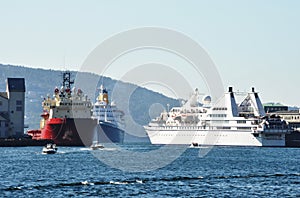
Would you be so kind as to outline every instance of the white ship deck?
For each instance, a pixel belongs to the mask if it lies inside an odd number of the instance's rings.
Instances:
[[[286,123],[277,118],[269,118],[265,120],[260,119],[266,115],[257,93],[253,89],[238,106],[235,100],[234,94],[230,86],[228,93],[227,91],[212,107],[202,107],[196,106],[195,100],[197,92],[193,95],[187,103],[181,107],[172,108],[169,112],[164,112],[158,117],[150,122],[148,126],[144,126],[148,136],[152,144],[184,144],[189,145],[192,143],[196,143],[200,145],[241,146],[285,146],[285,135],[287,132]],[[280,132],[276,129],[282,129]],[[274,125],[270,125],[271,121]]]

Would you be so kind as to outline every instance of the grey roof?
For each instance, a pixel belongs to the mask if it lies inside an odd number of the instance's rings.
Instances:
[[[25,92],[25,79],[23,78],[9,78],[7,79],[8,87],[8,91],[11,92]]]
[[[293,114],[300,114],[299,110],[290,110],[288,111],[277,111],[272,113],[276,114],[280,114],[278,115],[283,114],[281,115],[286,114],[284,115]]]
[[[7,100],[8,96],[6,92],[5,92],[0,92],[0,97],[6,98]]]

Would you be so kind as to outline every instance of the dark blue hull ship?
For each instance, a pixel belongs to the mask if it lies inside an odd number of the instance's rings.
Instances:
[[[113,102],[109,103],[107,90],[102,86],[101,85],[99,95],[96,100],[96,103],[94,104],[93,113],[93,118],[97,119],[98,121],[97,132],[97,139],[96,141],[100,143],[123,143],[124,141],[124,135],[125,133],[121,126],[124,126],[124,117],[123,119],[124,114],[123,111],[119,110]]]
[[[100,121],[97,128],[99,136],[99,139],[98,139],[100,143],[123,143],[124,141],[124,136],[125,132],[123,130],[112,124],[107,122],[104,122]]]

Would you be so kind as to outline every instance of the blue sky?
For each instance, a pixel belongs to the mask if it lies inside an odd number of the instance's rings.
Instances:
[[[230,85],[239,90],[249,90],[251,86],[255,86],[264,102],[273,101],[291,105],[300,106],[300,92],[298,87],[300,70],[299,48],[300,44],[300,1],[294,0],[281,1],[277,0],[253,0],[245,1],[241,0],[211,1],[174,1],[170,0],[160,1],[153,0],[149,1],[121,1],[114,0],[108,1],[60,1],[56,0],[50,1],[15,1],[0,1],[0,22],[1,26],[0,41],[0,63],[20,65],[39,68],[64,69],[78,70],[88,54],[104,40],[114,34],[133,28],[148,26],[153,26],[169,28],[184,33],[196,41],[207,51],[219,70],[225,88]],[[113,78],[114,72],[111,72]]]

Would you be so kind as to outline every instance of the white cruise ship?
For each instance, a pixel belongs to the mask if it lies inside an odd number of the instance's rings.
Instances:
[[[152,120],[148,125],[144,127],[149,137],[152,144],[162,144],[211,145],[234,146],[285,146],[285,134],[289,133],[289,128],[288,123],[276,116],[266,116],[261,102],[257,92],[253,88],[239,105],[237,105],[234,93],[231,86],[229,89],[214,105],[211,105],[211,98],[207,96],[203,98],[203,104],[199,104],[197,100],[199,95],[197,89],[188,101],[181,107],[174,107],[168,112],[162,112],[160,116]]]

